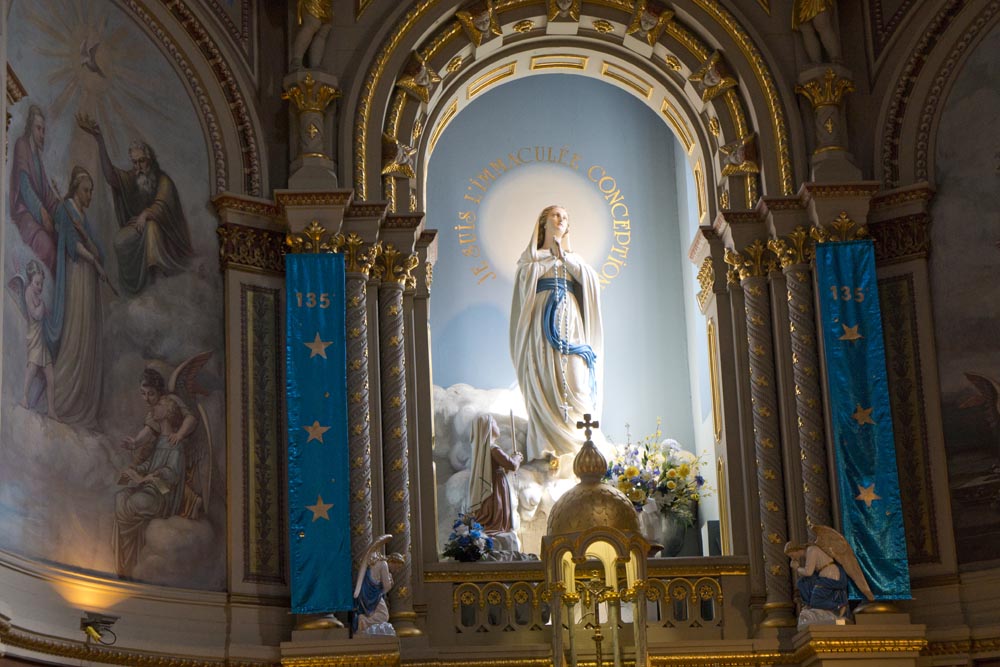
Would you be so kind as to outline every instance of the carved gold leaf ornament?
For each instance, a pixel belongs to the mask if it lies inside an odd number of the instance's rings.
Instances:
[[[856,91],[856,86],[852,80],[838,75],[833,70],[828,68],[824,74],[822,81],[814,79],[803,84],[795,86],[795,92],[807,98],[815,109],[824,106],[839,105],[844,95]]]
[[[289,252],[294,253],[334,253],[339,252],[344,243],[344,238],[341,234],[333,235],[317,220],[313,219],[302,232],[286,234],[285,242]]]
[[[411,276],[413,270],[419,263],[418,256],[414,253],[404,255],[398,251],[394,245],[390,243],[384,246],[379,260],[375,265],[375,277],[383,282],[394,282],[405,287],[407,279]]]
[[[638,34],[651,46],[655,45],[673,17],[674,12],[656,3],[649,3],[645,0],[637,0],[630,24],[626,30],[626,35]]]
[[[867,226],[856,222],[849,217],[845,211],[841,211],[837,218],[825,226],[815,226],[811,228],[810,233],[813,239],[818,243],[834,242],[855,240],[869,237]]]
[[[669,53],[664,59],[667,66],[672,70],[678,72],[682,71],[682,65],[679,59],[675,56]]]
[[[530,31],[534,28],[534,20],[526,19],[516,22],[512,27],[513,30],[518,33],[526,33]]]
[[[373,265],[380,254],[382,249],[381,241],[367,245],[357,233],[352,232],[346,238],[344,243],[345,267],[347,273],[361,273],[367,278]]]
[[[322,113],[332,100],[340,97],[341,93],[337,89],[325,84],[321,84],[317,87],[317,83],[311,74],[307,74],[301,82],[294,84],[281,94],[281,99],[292,101],[300,112],[309,112]]]
[[[765,277],[772,271],[776,269],[776,260],[771,252],[760,239],[756,239],[741,252],[727,250],[724,258],[727,264],[737,270],[741,280],[757,277]]]
[[[449,74],[453,74],[462,68],[463,60],[462,56],[455,56],[450,60],[446,66],[446,70]]]
[[[701,288],[697,295],[698,302],[703,311],[712,293],[713,284],[715,279],[713,266],[711,257],[707,256],[703,260],[698,272],[697,277],[699,284]]]
[[[809,233],[804,226],[799,226],[785,237],[768,240],[768,247],[778,259],[782,268],[787,268],[795,265],[808,263],[815,255],[815,250]]]

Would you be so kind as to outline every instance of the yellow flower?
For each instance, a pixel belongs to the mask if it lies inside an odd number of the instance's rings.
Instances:
[[[677,475],[677,470],[673,468],[672,468],[667,471],[666,476],[668,478],[672,479],[676,477]]]
[[[690,496],[691,500],[693,501],[697,501],[699,500],[699,496],[698,493],[692,493]]]
[[[640,471],[638,467],[634,466],[625,467],[624,476],[629,479],[639,476]]]
[[[686,477],[690,474],[691,470],[690,466],[687,463],[680,465],[677,471],[682,477]]]
[[[673,490],[677,487],[677,483],[671,480],[666,483],[666,485],[669,490]]]
[[[641,501],[645,499],[645,494],[641,488],[637,487],[631,487],[626,494],[629,499],[633,502],[637,502]]]

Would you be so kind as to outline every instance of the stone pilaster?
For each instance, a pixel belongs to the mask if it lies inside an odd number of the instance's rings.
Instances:
[[[807,525],[831,525],[830,493],[821,387],[816,332],[816,319],[810,262],[814,256],[814,249],[807,230],[801,225],[785,237],[769,241],[769,247],[779,260],[786,278],[789,325],[792,349],[792,364],[800,453],[803,498]]]
[[[755,240],[741,252],[729,251],[726,256],[726,262],[735,267],[744,293],[757,480],[761,521],[761,536],[766,596],[762,626],[775,627],[794,625],[792,596],[786,557],[782,551],[787,538],[787,525],[780,444],[771,322],[771,308],[767,275],[775,267],[773,258],[761,240]]]
[[[401,553],[405,560],[395,579],[395,584],[389,595],[390,620],[400,636],[420,634],[414,623],[413,598],[413,559],[410,504],[410,471],[407,426],[405,340],[403,304],[403,294],[406,284],[418,262],[416,254],[402,254],[392,243],[385,245],[376,267],[376,273],[381,282],[378,295],[382,451],[386,531],[393,535],[387,546],[388,551]]]
[[[285,77],[282,98],[291,102],[292,133],[298,140],[293,142],[295,156],[290,166],[289,189],[330,189],[338,186],[332,147],[333,136],[328,137],[327,127],[333,127],[332,116],[335,107],[332,103],[341,95],[335,77],[319,71],[300,70]]]

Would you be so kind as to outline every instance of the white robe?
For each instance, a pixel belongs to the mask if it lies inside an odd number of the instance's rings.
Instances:
[[[577,289],[567,294],[564,302],[567,312],[558,311],[556,321],[562,325],[561,336],[571,344],[589,344],[596,356],[595,375],[596,390],[592,393],[590,370],[582,357],[574,354],[563,355],[550,344],[544,333],[544,312],[549,291],[535,292],[540,278],[562,277],[557,258],[548,250],[536,248],[535,238],[518,261],[511,312],[510,331],[511,354],[528,413],[528,427],[525,450],[528,461],[578,452],[584,441],[584,431],[577,429],[577,422],[589,413],[594,420],[599,419],[602,401],[603,330],[599,298],[600,287],[597,274],[575,253],[564,251],[565,275],[577,283]],[[563,359],[565,355],[565,387],[563,380]],[[568,415],[564,417],[563,404],[568,405]]]

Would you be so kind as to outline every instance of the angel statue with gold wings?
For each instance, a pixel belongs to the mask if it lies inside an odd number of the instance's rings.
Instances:
[[[204,352],[187,359],[174,369],[167,380],[155,367],[147,367],[141,376],[139,390],[147,406],[144,424],[136,434],[123,439],[121,447],[132,452],[132,462],[121,471],[118,483],[123,487],[116,493],[113,544],[118,577],[131,577],[145,541],[145,531],[150,521],[178,516],[196,520],[208,511],[211,493],[212,443],[210,427],[204,408],[194,397],[208,394],[195,380],[211,356],[212,352]],[[197,437],[199,424],[203,427],[205,437]],[[197,406],[197,416],[189,407],[192,403]]]
[[[805,545],[788,542],[783,550],[790,558],[791,569],[798,575],[797,586],[802,602],[802,608],[799,618],[799,626],[830,621],[848,616],[848,576],[870,602],[874,597],[852,548],[844,537],[831,527],[817,524],[812,527],[817,540]],[[805,563],[799,565],[804,557]]]

